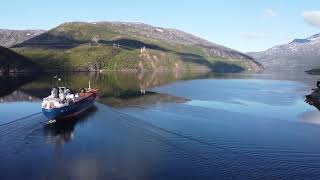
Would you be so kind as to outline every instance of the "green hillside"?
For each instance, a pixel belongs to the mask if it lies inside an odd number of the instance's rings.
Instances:
[[[106,22],[92,23],[74,22],[72,23],[65,23],[51,30],[13,47],[13,50],[31,59],[34,63],[38,64],[46,70],[99,71],[111,70],[140,71],[170,71],[174,70],[193,71],[237,72],[246,71],[259,71],[263,68],[250,57],[234,50],[218,45],[209,42],[194,36],[178,30],[166,29],[160,29],[149,25],[133,23],[114,23]]]

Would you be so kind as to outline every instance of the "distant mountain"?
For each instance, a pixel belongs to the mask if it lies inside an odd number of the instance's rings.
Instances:
[[[291,44],[306,43],[318,41],[320,40],[320,33],[313,35],[305,39],[295,39],[289,44]]]
[[[13,51],[10,51],[12,50],[0,46],[0,74],[5,74],[19,72],[31,72],[38,71],[40,70],[38,66],[39,65],[37,65],[25,57],[20,55]]]
[[[312,69],[316,68],[320,68],[320,33],[319,33],[304,39],[294,39],[291,43],[275,46],[265,51],[259,52],[252,52],[247,54],[253,57],[265,67],[266,71],[279,72],[277,71],[294,72],[303,72]]]
[[[46,31],[44,30],[16,30],[0,29],[0,46],[6,47],[10,47],[17,44],[21,43],[25,41],[41,34]]]
[[[219,72],[261,71],[262,66],[249,56],[235,50],[216,44],[179,30],[157,27],[141,23],[113,22],[97,22],[93,23],[79,22],[69,22],[61,25],[35,37],[14,46],[14,50],[34,60],[45,68],[50,69],[79,70],[81,71],[122,70],[154,71],[179,70],[211,70]]]

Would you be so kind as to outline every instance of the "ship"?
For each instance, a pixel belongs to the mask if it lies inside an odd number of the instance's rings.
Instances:
[[[72,93],[70,89],[64,86],[62,87],[52,87],[51,94],[47,97],[43,98],[42,105],[42,111],[45,117],[49,118],[49,123],[55,122],[58,120],[70,118],[79,115],[87,110],[93,106],[99,90],[95,88],[91,88],[89,80],[89,88],[81,88],[78,93]]]

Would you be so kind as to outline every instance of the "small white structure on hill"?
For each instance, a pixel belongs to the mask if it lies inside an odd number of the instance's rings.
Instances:
[[[146,49],[144,45],[143,47],[141,47],[140,51],[141,53],[146,52]]]
[[[113,43],[113,48],[120,48],[120,44],[117,44]]]

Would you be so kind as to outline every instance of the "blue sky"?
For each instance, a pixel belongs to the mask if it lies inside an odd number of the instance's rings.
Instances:
[[[157,26],[175,28],[191,33],[216,43],[245,52],[264,50],[275,45],[289,42],[295,38],[304,38],[316,33],[320,32],[320,0],[220,0],[198,0],[194,1],[180,0],[163,0],[159,1],[143,0],[130,1],[120,0],[58,0],[50,1],[30,0],[26,1],[22,0],[2,0],[1,4],[0,19],[0,28],[13,29],[49,29],[67,21],[129,21],[142,22]]]

